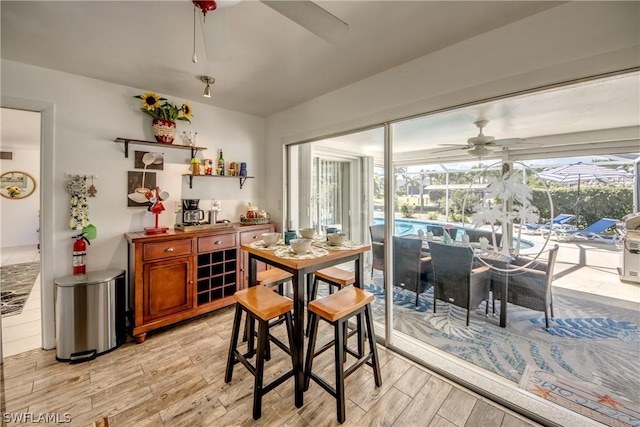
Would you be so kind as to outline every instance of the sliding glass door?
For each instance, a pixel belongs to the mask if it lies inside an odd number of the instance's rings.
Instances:
[[[336,228],[347,234],[347,238],[355,242],[371,243],[371,227],[377,224],[383,224],[385,215],[384,208],[384,131],[382,127],[378,127],[340,136],[289,146],[287,151],[289,168],[288,179],[287,228],[294,230],[309,227],[315,228],[318,233],[325,234],[327,226]],[[369,252],[365,257],[366,287],[384,290],[383,263]],[[380,324],[384,324],[384,298],[380,298],[380,303],[376,319]],[[352,268],[347,265],[342,268]]]

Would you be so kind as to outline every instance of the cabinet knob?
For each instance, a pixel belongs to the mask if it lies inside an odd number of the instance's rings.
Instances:
[[[219,245],[223,243],[224,242],[217,240],[219,241],[215,241],[214,244]]]
[[[168,247],[170,248],[166,248],[165,251],[166,252],[174,252],[175,250],[175,248],[173,247]]]
[[[253,238],[253,239],[257,239],[260,237],[258,235],[254,235]]]

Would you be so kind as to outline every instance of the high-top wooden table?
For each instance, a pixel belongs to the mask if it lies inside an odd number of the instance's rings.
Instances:
[[[273,250],[260,249],[244,244],[240,248],[247,252],[249,257],[248,276],[248,283],[253,286],[256,282],[257,261],[261,261],[272,266],[288,272],[293,275],[293,347],[292,352],[295,387],[295,404],[299,409],[303,404],[304,378],[303,369],[304,347],[304,315],[305,277],[317,270],[351,261],[355,262],[356,281],[354,286],[361,287],[364,283],[364,254],[370,250],[370,246],[364,245],[356,249],[342,250],[332,250],[328,247],[328,255],[313,259],[297,260],[277,257]]]

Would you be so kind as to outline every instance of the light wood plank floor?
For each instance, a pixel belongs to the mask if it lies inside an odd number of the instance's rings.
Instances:
[[[305,404],[301,409],[295,408],[293,397],[293,379],[288,380],[263,398],[263,417],[257,421],[252,420],[253,378],[241,364],[236,365],[232,382],[225,385],[224,372],[234,311],[228,308],[150,335],[143,344],[129,343],[92,361],[74,365],[56,362],[55,351],[35,350],[6,358],[3,368],[3,388],[6,405],[2,412],[39,414],[46,413],[70,414],[72,426],[85,426],[105,416],[112,426],[326,426],[337,425],[334,399],[314,382],[304,396]],[[371,369],[365,366],[359,369],[346,380],[347,416],[344,426],[533,426],[537,424],[511,412],[378,345],[384,385],[375,388]],[[272,345],[272,359],[266,364],[266,381],[289,369],[285,354]],[[331,383],[333,376],[333,352],[329,350],[315,360],[313,368]],[[325,342],[331,330],[321,322],[322,334],[317,344]],[[284,326],[276,327],[276,335],[284,336]]]

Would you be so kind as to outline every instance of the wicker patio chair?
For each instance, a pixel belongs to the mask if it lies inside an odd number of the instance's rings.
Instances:
[[[434,296],[434,314],[436,310],[436,300],[441,300],[463,308],[467,309],[466,325],[469,326],[470,312],[484,301],[487,302],[486,310],[488,311],[488,302],[490,294],[491,276],[491,271],[488,266],[483,265],[475,268],[473,262],[474,258],[472,249],[468,247],[441,244],[434,242],[429,243],[433,269],[433,277],[435,289]]]
[[[417,308],[420,293],[424,292],[434,285],[430,282],[431,270],[431,257],[422,255],[422,243],[421,239],[398,236],[393,236],[393,285],[412,291],[416,293],[416,299],[415,304]]]
[[[370,230],[372,246],[372,254],[373,258],[372,260],[371,277],[373,278],[374,269],[377,270],[384,271],[384,224],[382,224],[369,226]]]
[[[527,267],[509,274],[508,279],[508,293],[507,302],[536,311],[543,311],[545,315],[545,324],[547,329],[549,326],[549,311],[552,319],[554,316],[553,309],[552,286],[554,268],[559,246],[556,244],[549,250],[546,262],[536,260]],[[524,257],[520,257],[513,262],[513,267],[526,265],[531,259]],[[501,300],[501,291],[499,286],[493,286],[493,291],[494,299]]]

